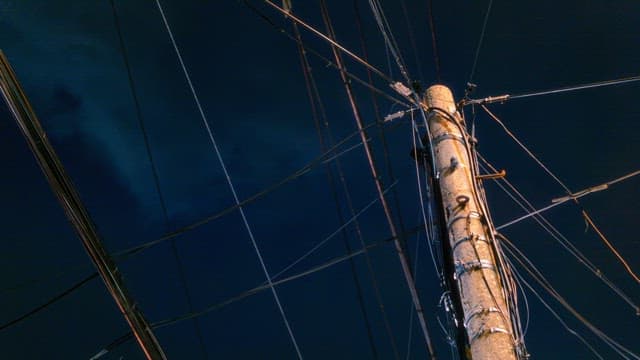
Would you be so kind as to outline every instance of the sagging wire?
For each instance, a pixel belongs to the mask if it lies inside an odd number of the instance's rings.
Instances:
[[[480,105],[483,110],[495,121],[499,124],[502,128],[539,166],[563,188],[567,194],[580,209],[585,219],[596,232],[599,237],[622,264],[627,272],[636,282],[640,283],[640,277],[637,276],[619,252],[615,248],[600,229],[596,225],[590,216],[580,203],[577,198],[569,188],[540,160],[533,154],[531,150],[511,132],[503,122],[484,105]]]
[[[518,248],[503,235],[501,235],[502,241],[510,247],[506,248],[509,252],[529,275],[562,306],[588,329],[610,347],[619,355],[625,359],[634,359],[639,360],[640,357],[616,341],[611,338],[590,322],[566,301],[557,291],[533,263],[530,259],[523,254]]]
[[[532,217],[539,226],[555,240],[571,255],[581,264],[595,276],[599,279],[633,309],[634,313],[640,314],[640,307],[634,303],[634,301],[610,280],[606,276],[602,270],[598,268],[565,236],[541,214],[537,214]],[[514,185],[507,178],[502,178],[500,182],[496,182],[496,185],[527,213],[535,211],[534,207]],[[492,171],[496,171],[496,168],[479,154],[478,155],[481,161]],[[507,186],[511,191],[507,190]]]

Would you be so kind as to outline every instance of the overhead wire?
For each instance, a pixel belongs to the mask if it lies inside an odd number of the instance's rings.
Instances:
[[[609,186],[631,178],[640,174],[640,170],[638,170],[604,183],[590,187],[567,196],[561,198],[553,199],[550,205],[544,207],[527,213],[527,214],[507,222],[497,227],[496,230],[500,230],[536,215],[545,212],[554,207],[558,206],[574,199],[577,199],[596,192],[607,190]],[[619,258],[627,267],[631,273],[633,273],[624,259]],[[612,247],[612,251],[619,255]]]
[[[441,70],[440,59],[437,40],[437,36],[434,18],[433,13],[433,0],[427,0],[428,21],[431,35],[432,47],[434,62],[436,76],[437,82],[441,82]]]
[[[159,0],[155,0],[164,24],[167,31],[185,77],[205,128],[228,185],[238,209],[245,227],[250,238],[265,277],[271,287],[272,294],[298,358],[303,359],[302,354],[277,292],[272,283],[270,275],[245,214],[242,206],[240,206],[240,201],[227,169],[216,141],[195,89],[172,32]]]
[[[412,22],[409,16],[409,12],[407,8],[406,2],[405,0],[401,0],[400,3],[402,9],[404,20],[407,26],[408,36],[413,52],[419,77],[422,80],[424,80],[424,76],[422,70],[422,66],[417,45],[414,34],[414,30]]]
[[[270,288],[269,284],[265,283],[244,291],[225,300],[217,302],[204,308],[205,309],[199,311],[185,314],[156,322],[150,325],[153,328],[162,327],[175,324],[195,317],[199,317],[220,309],[249,297],[260,293]],[[385,238],[387,239],[378,240],[367,245],[366,248],[362,248],[349,254],[335,257],[317,266],[312,267],[304,271],[273,282],[272,286],[280,285],[286,283],[296,280],[332,267],[350,259],[358,256],[371,249],[376,248],[393,241],[393,238]],[[90,359],[93,360],[100,358],[120,345],[128,341],[133,337],[130,332],[119,337],[111,342]],[[414,227],[408,235],[421,231],[419,227]]]
[[[288,11],[275,4],[270,0],[262,0],[267,4],[279,12],[284,16],[289,17],[302,26],[319,37],[328,42],[343,53],[347,55],[390,83],[393,83],[392,79],[369,63],[340,44],[333,39],[327,36]]]
[[[236,210],[241,206],[245,206],[254,202],[275,191],[284,185],[306,174],[319,165],[324,164],[346,154],[351,151],[357,148],[353,146],[338,154],[332,155],[336,150],[346,143],[352,138],[358,135],[360,131],[356,130],[338,142],[328,150],[289,175],[280,180],[273,183],[265,188],[242,200],[239,204],[235,204],[221,210],[214,214],[175,230],[172,232],[161,237],[129,248],[115,253],[115,258],[126,258],[152,247],[165,242],[170,239],[180,235],[211,222]],[[368,129],[376,125],[374,122],[364,127]],[[359,146],[363,145],[360,141]]]
[[[63,299],[89,282],[94,279],[98,277],[98,272],[94,272],[94,273],[86,277],[60,293],[51,298],[42,304],[15,318],[5,323],[0,325],[0,331],[4,330],[13,326],[20,323],[30,317],[38,313],[48,307]]]
[[[481,108],[495,121],[499,124],[502,128],[527,154],[551,177],[564,189],[567,194],[580,209],[584,218],[595,231],[601,240],[610,250],[621,263],[627,272],[636,282],[640,283],[640,279],[631,268],[628,263],[599,228],[575,196],[572,197],[572,191],[540,160],[529,150],[527,146],[518,139],[513,132],[510,131],[504,123],[483,104],[480,104]]]
[[[635,314],[640,313],[640,307],[634,303],[634,301],[610,280],[606,276],[603,271],[594,265],[575,245],[541,214],[536,214],[533,218],[539,226],[553,238],[559,244],[581,264],[599,279],[633,309]],[[512,199],[519,206],[526,212],[535,211],[534,207],[514,185],[507,178],[503,178],[495,184]],[[486,164],[491,171],[497,171],[495,167],[479,154],[479,158]],[[507,190],[507,186],[511,191]]]
[[[533,279],[573,316],[595,335],[608,345],[617,353],[622,357],[626,359],[640,359],[640,357],[610,337],[605,333],[590,322],[563,298],[534,264],[531,260],[527,257],[511,242],[501,234],[502,241],[510,247],[506,248]]]
[[[609,86],[622,84],[636,82],[640,81],[640,76],[632,76],[628,77],[603,81],[595,82],[579,85],[565,87],[554,89],[532,92],[514,95],[510,95],[508,99],[518,99],[553,94],[571,92],[581,90]]]
[[[561,316],[548,304],[529,282],[527,282],[524,278],[514,266],[512,265],[513,270],[516,277],[520,282],[526,286],[551,314],[565,329],[568,332],[575,337],[591,351],[599,359],[604,360],[601,354],[581,335],[575,330],[571,328]],[[506,250],[511,254],[509,255],[515,256],[510,249]],[[510,264],[511,262],[508,257],[506,257],[507,260]]]
[[[126,70],[129,87],[134,105],[136,117],[143,137],[147,157],[149,161],[154,185],[161,209],[165,225],[166,233],[172,231],[165,198],[161,189],[158,171],[153,155],[143,116],[128,54],[125,44],[120,21],[116,5],[114,0],[110,0],[114,22],[117,34],[120,51]],[[187,307],[189,311],[193,311],[193,302],[187,282],[182,262],[178,253],[177,246],[174,237],[170,242],[172,254],[177,267],[179,280],[187,303]],[[208,358],[207,350],[202,333],[201,327],[198,320],[194,319],[194,328],[198,342],[200,348],[204,359]]]
[[[421,303],[411,271],[411,265],[408,261],[406,251],[397,235],[397,229],[391,211],[382,191],[382,180],[379,175],[369,144],[365,144],[364,148],[375,185],[378,192],[391,234],[396,239],[394,243],[400,262],[403,274],[407,283],[425,341],[430,358],[435,358],[435,352],[430,337]],[[408,83],[410,79],[399,53],[395,47],[392,34],[388,34],[385,28],[386,18],[381,14],[381,10],[376,0],[369,0],[370,6],[380,30],[388,47],[391,51],[401,72]],[[344,85],[352,112],[358,128],[362,128],[362,121],[360,115],[360,111],[358,107],[350,85],[346,80],[343,72],[344,66],[341,55],[334,46],[332,49],[336,62],[340,67],[340,75],[343,80]],[[413,92],[414,100],[420,106],[415,92]]]
[[[332,61],[324,56],[318,51],[305,44],[301,44],[299,40],[292,34],[282,27],[278,25],[270,18],[253,5],[247,0],[237,0],[277,31],[304,48],[305,51],[315,56],[329,66],[338,69],[337,65]],[[368,88],[379,95],[384,97],[388,100],[410,109],[410,105],[388,94],[369,83],[361,79],[352,73],[345,71],[345,73],[349,79],[353,80],[363,86]],[[388,82],[392,82],[391,76],[385,75],[381,78]]]
[[[483,23],[480,34],[476,49],[472,66],[469,77],[469,82],[472,82],[476,71],[477,63],[482,46],[488,21],[492,8],[493,0],[489,0],[486,12],[484,18]]]
[[[324,104],[304,49],[301,36],[296,23],[292,22],[296,38],[299,40],[299,51],[315,124],[318,135],[323,149],[328,145],[333,145],[334,141]],[[355,219],[354,224],[355,233],[361,245],[365,251],[364,256],[367,263],[367,268],[374,292],[378,308],[381,313],[387,334],[393,348],[394,344],[393,335],[385,309],[383,305],[378,283],[369,254],[366,249],[364,240],[358,219]],[[372,328],[365,305],[360,283],[353,260],[350,260],[350,266],[356,287],[358,300],[365,324],[368,339],[373,358],[379,357]],[[336,158],[335,165],[351,217],[356,216],[353,203],[340,160]],[[336,205],[336,209],[341,222],[344,223],[343,216],[331,167],[326,166],[328,179]],[[345,247],[348,252],[352,252],[346,228],[342,230]],[[321,13],[327,27],[326,19],[327,11],[325,2],[320,2]],[[369,81],[369,85],[373,86],[373,82]],[[361,141],[358,145],[365,145]]]

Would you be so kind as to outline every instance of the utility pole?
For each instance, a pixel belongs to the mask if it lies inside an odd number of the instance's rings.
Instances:
[[[470,349],[470,358],[474,360],[515,360],[517,356],[509,308],[496,263],[488,220],[483,210],[484,205],[478,195],[476,185],[479,180],[474,173],[474,166],[471,161],[470,137],[467,133],[461,116],[458,112],[450,89],[442,85],[435,85],[426,90],[423,103],[428,115],[428,124],[433,150],[436,180],[439,185],[443,204],[449,244],[453,258],[444,261],[453,261],[455,271],[454,280],[460,295],[465,329]]]
[[[45,133],[4,54],[0,50],[0,91],[5,100],[39,165],[70,222],[72,223],[88,254],[112,297],[131,328],[133,334],[148,360],[166,360],[166,357],[149,324],[129,294],[120,275],[115,263],[105,249],[95,227],[82,203],[80,198]]]

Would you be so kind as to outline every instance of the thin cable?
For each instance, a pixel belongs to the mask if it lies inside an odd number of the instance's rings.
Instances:
[[[352,223],[360,216],[381,199],[377,198],[370,202],[359,211],[355,215],[345,222],[323,240],[314,246],[296,260],[272,276],[273,280],[274,279],[278,278],[289,270],[312,254],[341,232],[345,228]],[[397,184],[397,181],[384,190],[383,194],[385,194],[392,188]]]
[[[300,41],[298,46],[300,58],[315,125],[321,146],[323,150],[327,147],[321,124],[324,124],[324,128],[329,145],[333,145],[334,142],[332,133],[322,99],[304,48],[300,32],[296,23],[292,21],[292,24],[296,38]],[[368,313],[366,308],[362,289],[353,259],[349,261],[353,279],[356,287],[356,295],[363,318],[372,355],[375,360],[379,357]],[[340,204],[337,188],[331,166],[327,166],[326,169],[328,181],[330,185],[336,208],[341,224],[345,221]],[[352,217],[355,215],[355,212],[347,183],[342,168],[341,162],[338,158],[335,163],[338,174],[339,181],[343,188],[349,210]],[[366,249],[358,220],[354,220],[354,226],[358,238],[363,248]],[[345,227],[342,231],[345,248],[349,254],[352,251],[349,242],[349,237]],[[375,289],[377,286],[377,280],[370,266],[368,271]],[[387,324],[388,320],[384,311],[384,307],[380,306],[385,324]],[[365,259],[369,262],[369,254],[365,251]],[[392,336],[393,334],[388,326],[388,336]],[[322,1],[323,13],[327,9]],[[356,145],[363,145],[362,141]],[[380,304],[380,297],[376,297]]]
[[[86,284],[90,281],[98,277],[99,273],[95,272],[62,292],[56,295],[42,304],[22,315],[4,324],[0,325],[0,331],[1,331],[19,323],[36,314],[42,310],[54,304],[69,295],[76,290],[80,288]]]
[[[628,355],[635,359],[640,359],[640,357],[616,341],[611,338],[602,331],[592,324],[564,299],[537,268],[530,259],[525,256],[513,243],[509,241],[506,237],[502,236],[504,243],[510,246],[515,252],[510,252],[514,257],[536,282],[578,320],[586,327],[621,356],[626,359],[629,359]],[[520,257],[514,255],[516,252]]]
[[[391,211],[383,191],[383,185],[374,161],[370,144],[365,142],[366,133],[360,132],[365,152],[367,159],[380,201],[382,205],[391,234],[394,239],[394,244],[399,257],[404,277],[407,284],[413,301],[416,308],[416,312],[420,322],[428,352],[431,358],[435,358],[435,354],[429,334],[423,310],[405,251],[401,243]],[[337,64],[340,69],[340,73],[355,121],[358,129],[362,129],[363,124],[357,104],[351,86],[344,73],[345,68],[341,54],[335,46],[332,46],[332,51]]]
[[[293,345],[299,359],[303,359],[302,355],[275,288],[272,285],[272,281],[263,258],[245,214],[242,206],[240,206],[240,201],[223,160],[216,141],[191,80],[189,73],[183,60],[164,12],[159,0],[156,0],[156,3],[176,54],[190,89],[204,125],[225,177],[241,216],[245,227],[250,238],[262,269],[271,289],[273,296],[288,332]]]
[[[587,268],[592,274],[598,278],[633,309],[635,314],[640,313],[640,307],[634,303],[632,299],[627,295],[605,276],[604,272],[595,266],[587,257],[541,214],[539,214],[533,217],[537,224],[554,239],[581,264]],[[518,205],[527,212],[536,210],[533,206],[518,189],[505,178],[501,179],[522,201],[518,200],[514,195],[503,186],[501,182],[496,182],[499,188],[504,192]],[[488,162],[478,153],[479,158],[490,168],[490,170],[496,172],[496,168]]]
[[[332,61],[325,57],[316,50],[303,44],[297,40],[295,36],[291,34],[285,29],[283,27],[279,26],[271,19],[246,0],[237,0],[258,16],[276,30],[277,32],[282,34],[299,45],[303,47],[306,52],[310,53],[322,61],[328,66],[338,69],[337,65]],[[397,104],[410,108],[411,106],[377,88],[349,72],[345,71],[345,73],[349,78],[366,87],[389,100]],[[384,79],[389,82],[393,81],[390,77],[385,75]]]
[[[364,60],[338,43],[333,39],[322,33],[294,15],[289,11],[287,11],[275,4],[269,0],[262,0],[266,3],[275,9],[280,12],[285,16],[290,18],[305,28],[318,36],[324,40],[330,43],[330,44],[375,73],[390,83],[395,81],[369,63]]]
[[[472,82],[475,74],[477,63],[482,46],[485,34],[485,32],[488,21],[492,6],[493,0],[489,0],[487,10],[484,17],[483,24],[478,42],[476,49],[472,66],[469,78],[469,82]]]
[[[415,62],[416,60],[416,65],[420,79],[424,80],[424,76],[422,71],[422,67],[418,49],[417,44],[415,40],[414,31],[413,27],[406,4],[405,0],[401,0],[400,3],[402,10],[405,23],[406,23],[410,42],[413,51]]]
[[[595,349],[590,343],[585,340],[583,336],[582,336],[573,329],[569,327],[567,323],[562,318],[542,297],[533,287],[530,283],[526,281],[522,275],[512,266],[515,275],[518,280],[528,288],[543,305],[552,315],[565,329],[569,333],[574,336],[581,342],[595,355],[600,359],[605,360]],[[515,255],[510,249],[506,249],[510,254],[515,257]],[[511,263],[511,261],[507,259],[508,262]]]
[[[509,99],[516,99],[539,96],[553,94],[569,92],[586,89],[615,85],[634,82],[640,81],[640,76],[633,76],[629,77],[611,80],[596,82],[581,85],[565,87],[557,89],[547,90],[536,92],[527,93],[509,96]]]
[[[439,83],[441,82],[441,71],[440,60],[437,42],[437,38],[435,24],[433,14],[433,0],[427,0],[428,10],[428,19],[430,31],[431,33],[432,47],[434,58],[434,62],[436,74],[436,78]]]
[[[223,301],[209,306],[202,310],[197,312],[186,314],[157,322],[151,325],[153,327],[172,325],[182,321],[201,316],[229,305],[237,302],[243,299],[257,294],[265,290],[269,289],[269,285],[265,283],[262,284]],[[302,278],[333,266],[365,253],[366,251],[380,246],[393,240],[393,238],[386,238],[388,239],[379,240],[372,243],[361,249],[350,254],[337,257],[303,272],[272,282],[274,286]],[[100,358],[120,345],[126,342],[132,338],[131,332],[119,337],[106,346],[90,359],[93,360]],[[421,227],[415,227],[412,232],[419,232]]]
[[[601,240],[613,253],[625,268],[629,275],[633,277],[635,281],[640,283],[640,279],[633,271],[625,260],[594,222],[580,203],[577,198],[567,186],[547,167],[511,132],[501,120],[488,109],[484,104],[480,105],[491,118],[496,121],[511,138],[551,177],[563,188],[576,205],[578,205],[585,219],[596,232]],[[632,176],[630,174],[626,176]]]
[[[215,220],[236,210],[241,206],[245,206],[256,201],[273,192],[289,182],[294,180],[306,174],[320,164],[324,164],[328,159],[324,159],[333,153],[333,152],[352,138],[358,135],[360,131],[357,130],[343,139],[327,151],[288,176],[274,183],[260,191],[248,197],[241,202],[228,207],[216,213],[178,229],[157,239],[146,242],[121,251],[116,253],[115,257],[120,259],[129,257],[192,230]],[[369,128],[377,124],[370,124],[365,128]],[[348,152],[342,151],[340,157]],[[334,155],[331,159],[335,159],[339,155]],[[352,148],[350,151],[356,148]]]
[[[500,230],[526,219],[546,211],[552,208],[571,200],[580,198],[598,191],[607,190],[610,185],[620,182],[638,175],[640,174],[640,170],[638,170],[605,183],[587,188],[574,194],[558,199],[554,199],[550,205],[534,211],[528,212],[527,214],[496,227],[496,230]],[[625,266],[636,281],[640,281],[630,268],[624,259],[622,259],[617,251],[611,245],[610,249],[619,257],[619,259]],[[591,218],[584,211],[583,214],[589,223],[592,224]],[[595,229],[594,225],[591,226]]]
[[[147,156],[150,164],[154,184],[161,207],[167,233],[171,231],[170,221],[165,199],[161,189],[157,167],[155,163],[142,113],[138,96],[124,39],[116,5],[114,0],[110,0],[110,4],[112,9],[114,22],[119,42],[120,50],[127,73],[129,87],[133,101],[137,120],[142,133]],[[171,241],[171,250],[178,269],[178,275],[185,298],[187,302],[187,309],[193,312],[193,303],[184,271],[184,268],[180,259],[174,237]],[[201,352],[204,359],[209,358],[199,322],[196,318],[193,323]]]

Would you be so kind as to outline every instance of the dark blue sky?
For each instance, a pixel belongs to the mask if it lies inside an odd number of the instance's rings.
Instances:
[[[131,94],[109,1],[0,1],[0,47],[10,60],[34,108],[100,232],[108,251],[116,252],[153,239],[233,205],[233,200],[154,2],[116,2],[142,114],[169,217],[167,230]],[[237,1],[163,1],[163,5],[241,200],[296,171],[321,153],[295,44]],[[478,96],[514,94],[637,75],[640,62],[639,3],[620,1],[538,1],[529,3],[494,1],[474,79]],[[39,305],[91,273],[93,268],[4,105],[0,113],[1,161],[5,169],[0,180],[3,234],[0,244],[0,322],[6,322]],[[633,84],[514,101],[490,107],[574,192],[640,168],[640,112],[636,104],[640,86]],[[0,333],[0,354],[9,359],[88,358],[129,330],[100,281],[95,280],[43,311]],[[372,357],[348,261],[276,288],[306,359]],[[275,274],[337,229],[340,223],[323,166],[315,169],[246,207],[246,213],[270,273]],[[265,278],[237,211],[176,238],[175,242],[195,310],[199,310],[261,284]],[[638,319],[633,310],[530,220],[502,231],[536,263],[563,296],[597,326],[634,352],[640,352],[637,339]],[[208,358],[251,359],[292,359],[296,356],[270,292],[263,292],[198,318]],[[150,322],[156,322],[189,312],[169,241],[119,263],[126,282]],[[487,3],[433,0],[443,81],[461,98],[468,79]],[[476,122],[480,153],[499,168],[538,209],[565,193],[486,116],[479,113]],[[582,203],[633,268],[640,271],[637,225],[640,180],[634,179],[583,199]],[[388,244],[371,249],[372,261],[401,357],[420,359],[426,357],[415,318],[408,347],[410,300],[393,247]],[[414,54],[399,1],[381,1],[412,77],[427,86],[436,82],[425,0],[405,0],[419,52]],[[577,207],[568,204],[550,211],[547,218],[635,302],[640,302],[638,286],[584,222]],[[409,230],[420,223],[414,164],[408,156],[412,133],[406,118],[386,129],[399,206],[393,210]],[[569,333],[528,293],[531,317],[526,340],[534,359],[587,359],[595,357]],[[437,321],[445,316],[438,304],[442,292],[428,254],[424,234],[407,239],[412,259],[417,261],[418,285],[439,358],[447,358],[449,351]],[[351,134],[356,127],[337,71],[309,55],[335,140]],[[356,211],[377,197],[361,146],[340,158]],[[377,350],[382,360],[393,356],[363,256],[353,258]],[[156,331],[170,359],[203,359],[193,321],[186,321]],[[352,1],[327,1],[339,42],[356,53],[362,54]],[[366,1],[358,1],[372,64],[399,81],[398,69],[387,61],[384,45]],[[524,213],[493,184],[486,185],[496,226]],[[359,218],[367,244],[390,237],[379,203]],[[345,254],[344,242],[339,235],[287,273],[294,274]],[[607,359],[616,355],[545,295],[554,308]],[[293,0],[294,13],[323,30],[318,2]],[[375,120],[368,89],[353,84],[366,124]],[[142,354],[132,341],[105,355],[106,359],[142,359]],[[377,131],[371,131],[372,145],[386,184],[391,184]],[[330,47],[305,31],[304,42],[330,59]],[[290,30],[291,24],[257,0],[252,2],[278,25]],[[379,97],[381,117],[400,109]],[[353,73],[366,79],[365,68],[349,60],[346,64]],[[360,248],[352,226],[347,231],[352,249]],[[387,83],[377,77],[375,86],[392,95]],[[348,209],[340,190],[342,211]]]

